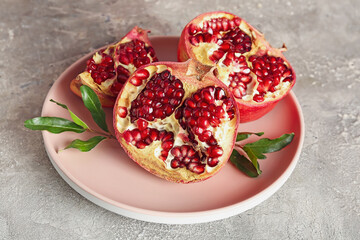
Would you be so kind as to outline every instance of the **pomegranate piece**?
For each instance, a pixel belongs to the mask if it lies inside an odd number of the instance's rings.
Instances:
[[[221,169],[227,161],[232,151],[236,135],[239,118],[236,102],[224,84],[217,79],[213,73],[207,69],[200,70],[205,67],[194,60],[183,63],[160,62],[147,65],[134,72],[125,84],[118,97],[114,107],[114,128],[117,139],[131,158],[141,166],[150,172],[169,181],[185,183],[201,181],[211,177]]]
[[[241,117],[241,122],[246,122],[258,119],[270,111],[281,99],[287,95],[295,83],[296,79],[295,73],[289,62],[285,58],[282,53],[287,48],[276,49],[270,46],[261,33],[241,18],[230,13],[224,12],[210,12],[198,16],[189,22],[183,30],[180,39],[178,50],[178,61],[185,61],[190,58],[198,61],[205,65],[216,67],[216,74],[218,78],[228,86],[233,94],[238,105]]]
[[[138,68],[149,63],[157,61],[154,50],[147,36],[148,31],[135,26],[129,33],[117,43],[109,46],[97,52],[87,61],[87,65],[84,72],[80,73],[70,84],[70,89],[77,95],[81,97],[80,86],[85,84],[92,88],[98,96],[101,102],[104,107],[113,107],[117,96],[124,84],[132,73]]]

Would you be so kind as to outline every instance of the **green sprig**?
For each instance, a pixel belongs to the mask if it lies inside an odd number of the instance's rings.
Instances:
[[[50,101],[65,109],[69,112],[70,116],[73,121],[67,119],[56,117],[37,117],[25,121],[24,126],[32,130],[43,130],[51,132],[56,134],[68,131],[79,133],[87,131],[101,135],[102,136],[95,136],[87,140],[83,140],[77,139],[73,140],[70,144],[66,146],[63,150],[71,148],[77,149],[83,152],[88,152],[96,146],[102,141],[106,139],[110,139],[115,138],[111,133],[110,135],[106,122],[106,118],[104,110],[102,108],[100,101],[98,97],[95,93],[90,87],[84,85],[80,87],[83,103],[90,112],[95,123],[106,133],[97,131],[92,129],[81,119],[64,104],[56,101],[52,99]]]
[[[262,172],[259,164],[258,159],[266,159],[266,156],[263,154],[279,151],[284,148],[291,143],[294,137],[294,132],[289,134],[284,134],[278,138],[274,139],[264,138],[254,142],[245,144],[243,146],[238,143],[235,145],[240,148],[245,152],[247,156],[241,153],[234,149],[230,158],[230,160],[236,167],[247,175],[251,177],[255,177],[259,176]],[[258,136],[262,136],[264,134],[262,133],[239,133],[237,136],[237,141],[246,139],[253,134]]]

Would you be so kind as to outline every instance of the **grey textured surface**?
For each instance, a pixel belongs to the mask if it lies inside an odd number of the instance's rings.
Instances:
[[[0,239],[359,239],[360,215],[359,167],[360,153],[360,1],[355,1],[245,1],[215,0],[201,1],[95,1],[49,1],[1,0],[0,5],[0,155]],[[200,13],[215,10],[226,10],[241,16],[264,33],[272,45],[279,46],[285,41],[289,49],[286,55],[296,70],[298,78],[294,91],[303,109],[306,126],[305,142],[298,165],[290,178],[280,190],[266,201],[254,208],[234,217],[210,223],[189,225],[168,225],[143,222],[123,217],[103,209],[86,200],[65,183],[52,166],[45,152],[40,133],[24,129],[22,121],[39,115],[45,97],[52,84],[65,69],[81,56],[93,49],[118,39],[135,25],[150,29],[154,35],[178,35],[187,22]]]

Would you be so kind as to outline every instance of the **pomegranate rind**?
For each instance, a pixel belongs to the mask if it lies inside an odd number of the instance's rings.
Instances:
[[[102,106],[105,107],[113,107],[116,100],[117,95],[116,95],[111,91],[111,87],[116,80],[116,76],[108,79],[104,81],[100,84],[97,84],[91,76],[91,74],[86,71],[80,73],[76,78],[71,81],[70,86],[71,91],[78,96],[81,97],[80,88],[82,85],[86,85],[90,87],[98,96]],[[143,29],[137,26],[136,26],[128,32],[121,40],[113,45],[110,45],[105,48],[106,50],[110,48],[116,49],[120,45],[125,43],[130,42],[136,39],[143,41],[147,47],[152,47],[151,43],[148,37],[149,30]],[[113,57],[114,63],[114,67],[117,67],[119,64],[115,62],[116,55],[114,52]]]
[[[202,181],[209,178],[219,172],[228,160],[233,150],[237,132],[239,120],[239,115],[234,98],[226,90],[226,86],[214,76],[211,70],[200,77],[194,70],[204,68],[201,66],[194,66],[194,61],[188,61],[183,63],[165,62],[160,62],[154,63],[141,67],[131,75],[118,96],[113,111],[113,122],[116,138],[130,158],[149,172],[159,177],[172,182],[181,183],[190,183]],[[165,65],[167,69],[171,70],[171,74],[174,75],[182,81],[185,92],[182,102],[199,89],[209,86],[221,87],[226,91],[226,95],[231,101],[236,110],[234,118],[229,123],[229,129],[225,132],[221,146],[224,152],[218,165],[209,171],[206,169],[204,173],[198,174],[190,171],[185,168],[168,169],[164,162],[155,156],[155,150],[161,145],[162,141],[155,141],[151,144],[143,149],[138,148],[129,143],[124,139],[123,134],[126,130],[131,118],[125,119],[119,116],[119,109],[125,107],[129,110],[132,100],[136,98],[140,90],[129,82],[141,69],[146,69],[152,72],[156,68],[160,69]],[[168,117],[177,124],[179,124],[174,115],[175,113]],[[144,86],[151,77],[150,76],[142,86]]]
[[[288,67],[292,72],[293,79],[290,85],[286,87],[281,94],[275,97],[267,98],[261,102],[250,101],[237,98],[235,98],[237,103],[241,118],[240,120],[242,123],[256,120],[262,117],[273,109],[279,101],[285,97],[292,89],[296,81],[296,75],[294,70],[287,59],[283,56],[282,52],[286,50],[285,48],[278,49],[274,48],[265,40],[264,35],[253,27],[243,19],[229,12],[217,11],[219,12],[210,12],[199,15],[189,22],[184,28],[181,35],[178,47],[178,60],[181,62],[186,61],[189,59],[193,59],[199,61],[203,64],[212,66],[216,66],[217,64],[209,61],[208,59],[201,54],[193,52],[195,47],[190,42],[191,34],[188,32],[191,25],[197,26],[203,22],[215,18],[221,18],[223,17],[229,19],[239,18],[241,21],[240,29],[246,31],[246,33],[252,37],[253,44],[259,46],[256,52],[250,51],[250,54],[255,55],[266,54],[273,56],[282,58]],[[219,80],[223,80],[220,76]],[[255,75],[252,72],[251,75]]]

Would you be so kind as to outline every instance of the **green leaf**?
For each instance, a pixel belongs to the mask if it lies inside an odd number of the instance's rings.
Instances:
[[[234,149],[230,157],[230,161],[240,170],[250,177],[256,177],[260,175],[261,174],[261,170],[259,174],[258,170],[254,166],[250,160],[245,157],[235,150]]]
[[[252,149],[244,146],[243,149],[246,153],[250,159],[258,174],[260,175],[261,173],[261,171],[259,167],[258,161],[256,161],[260,158],[256,155],[257,154],[253,152]],[[267,157],[263,155],[262,155],[260,159],[264,159]]]
[[[77,116],[64,104],[58,102],[52,99],[50,101],[55,103],[65,109],[68,110],[73,121],[77,124],[81,126],[85,129],[88,129],[89,128],[85,122],[84,122]]]
[[[248,132],[239,132],[237,135],[236,141],[240,141],[244,140],[248,138],[252,135],[262,136],[265,133],[263,132],[256,133]]]
[[[262,154],[262,153],[255,150],[250,147],[249,147],[245,145],[243,148],[243,149],[249,156],[249,153],[252,157],[253,156],[258,159],[266,159],[266,156]]]
[[[65,149],[74,148],[79,150],[83,152],[87,152],[94,148],[95,146],[103,140],[107,138],[103,136],[95,136],[86,141],[85,141],[78,139],[75,140],[70,143]]]
[[[38,117],[31,119],[27,120],[24,122],[24,126],[32,130],[46,130],[52,133],[60,133],[66,131],[70,131],[78,133],[82,133],[86,130],[81,126],[69,120],[63,118],[55,117]]]
[[[105,113],[102,107],[99,99],[95,92],[89,87],[83,84],[80,88],[81,93],[84,104],[86,107],[90,112],[96,124],[103,130],[107,132],[109,132],[106,122],[105,115]]]
[[[267,138],[261,139],[255,142],[246,144],[244,146],[244,151],[245,149],[246,148],[251,149],[251,152],[259,158],[262,159],[261,156],[263,156],[263,153],[269,153],[278,151],[282,149],[292,142],[294,136],[294,132],[290,134],[284,134],[278,138],[274,139],[269,139]]]

